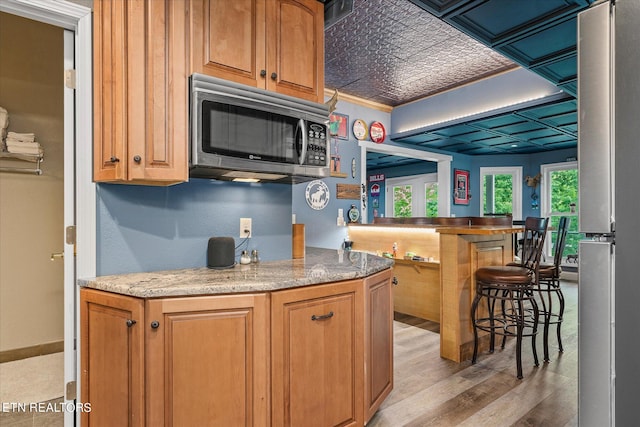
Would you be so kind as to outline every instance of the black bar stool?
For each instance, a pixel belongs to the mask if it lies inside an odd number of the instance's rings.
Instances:
[[[495,335],[502,335],[502,348],[504,348],[507,336],[516,336],[516,353],[517,375],[519,379],[523,378],[521,357],[522,339],[526,336],[532,336],[532,347],[535,366],[539,365],[536,348],[536,336],[538,331],[539,311],[534,291],[538,289],[540,259],[542,252],[549,218],[528,217],[525,222],[522,256],[522,264],[518,266],[495,266],[479,268],[475,271],[476,285],[476,293],[471,308],[471,315],[474,333],[474,348],[472,364],[476,364],[478,352],[478,332],[482,330],[490,333],[490,354],[495,350]],[[486,310],[479,310],[479,304],[483,299],[486,303]]]
[[[541,263],[539,269],[539,291],[542,303],[542,309],[540,313],[544,319],[543,344],[545,362],[549,362],[549,351],[548,338],[550,325],[555,324],[557,327],[556,332],[559,346],[559,350],[562,354],[563,350],[561,335],[561,326],[563,318],[565,303],[563,294],[560,285],[561,262],[566,240],[568,229],[570,222],[570,218],[562,216],[559,221],[556,239],[554,246],[554,260],[553,264],[549,264]],[[557,312],[553,309],[554,295],[558,302],[558,308]]]

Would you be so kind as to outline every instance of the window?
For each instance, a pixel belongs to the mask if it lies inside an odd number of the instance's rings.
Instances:
[[[385,210],[388,216],[399,217],[413,217],[434,216],[438,216],[438,191],[437,174],[428,174],[386,179],[386,184],[387,192],[391,191],[392,197],[386,197],[387,204]]]
[[[504,214],[511,213],[514,219],[522,219],[522,167],[480,167],[480,178],[481,182],[480,189],[480,204],[482,208],[481,216],[493,214]]]
[[[546,241],[545,253],[548,257],[552,257],[557,234],[554,230],[558,225],[561,216],[568,216],[570,220],[563,256],[565,260],[567,255],[578,253],[578,243],[583,237],[578,231],[578,175],[577,162],[565,162],[543,165],[541,167],[542,178],[541,193],[541,215],[549,217],[552,230]]]

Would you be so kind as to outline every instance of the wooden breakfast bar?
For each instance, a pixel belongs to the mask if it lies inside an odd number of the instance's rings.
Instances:
[[[522,227],[510,225],[474,225],[474,218],[455,218],[459,224],[430,224],[392,223],[349,226],[349,234],[354,249],[374,252],[393,257],[393,246],[396,250],[394,270],[398,285],[394,287],[394,311],[440,322],[440,356],[458,362],[470,359],[473,351],[473,331],[470,316],[470,309],[475,290],[474,274],[477,268],[494,265],[504,265],[513,260],[513,233],[522,232]],[[480,348],[488,347],[488,340],[481,337]],[[476,224],[486,221],[475,221]]]

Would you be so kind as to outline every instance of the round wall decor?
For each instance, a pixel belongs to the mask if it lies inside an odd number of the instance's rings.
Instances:
[[[370,128],[370,136],[371,140],[375,143],[382,143],[384,140],[386,136],[386,132],[384,127],[381,123],[376,121],[376,122],[371,123]]]
[[[361,119],[356,119],[353,123],[353,128],[352,126],[354,136],[358,140],[363,140],[367,138],[368,134],[368,129],[367,125],[365,121]]]
[[[328,204],[330,197],[329,189],[327,185],[321,180],[315,180],[308,183],[305,192],[305,196],[307,203],[312,209],[317,210],[321,210],[325,208]]]

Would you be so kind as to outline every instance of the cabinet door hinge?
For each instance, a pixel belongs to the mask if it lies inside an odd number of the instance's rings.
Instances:
[[[66,226],[66,243],[70,245],[76,243],[76,225]]]
[[[76,381],[71,381],[67,383],[66,384],[66,392],[65,394],[66,400],[75,400],[77,397],[77,392]]]
[[[64,76],[65,82],[65,86],[68,88],[72,89],[76,89],[76,70],[74,69],[67,69],[69,70],[65,70]]]

